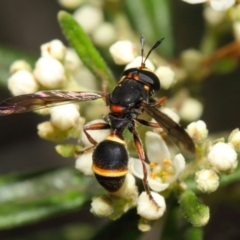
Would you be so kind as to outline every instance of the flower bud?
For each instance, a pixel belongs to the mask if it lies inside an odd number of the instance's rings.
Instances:
[[[235,4],[235,0],[211,0],[210,2],[210,6],[216,11],[224,11],[228,9],[234,5]]]
[[[111,200],[108,196],[104,195],[101,196],[93,197],[91,205],[91,209],[90,211],[97,216],[102,217],[106,217],[110,215],[114,212],[113,205],[112,201]]]
[[[71,48],[67,48],[65,58],[65,67],[71,71],[73,71],[78,69],[83,66],[83,64],[80,59],[75,50]]]
[[[216,11],[212,9],[213,8],[207,6],[204,10],[204,13],[203,14],[205,19],[208,23],[209,25],[214,26],[220,25],[224,20],[225,16],[225,13],[223,12]]]
[[[53,58],[47,57],[40,57],[36,63],[35,69],[34,69],[33,73],[36,78],[41,85],[47,88],[51,89],[58,88],[62,86],[65,80],[65,71],[63,65],[57,60]]]
[[[50,109],[51,117],[51,121],[54,126],[64,131],[64,130],[68,130],[77,126],[78,121],[80,117],[80,114],[75,104],[68,104],[66,105],[62,105],[53,107]]]
[[[59,4],[65,8],[70,9],[74,9],[81,5],[81,4],[85,2],[85,0],[58,0]]]
[[[203,169],[201,170],[196,172],[195,175],[195,181],[197,185],[197,187],[201,192],[210,193],[216,191],[219,185],[219,178],[217,174],[213,170],[207,169]]]
[[[176,79],[175,78],[175,74],[174,72],[170,67],[166,66],[161,66],[159,67],[158,67],[156,71],[155,72],[155,73],[160,80],[161,84],[161,86],[162,88],[167,90],[168,89],[172,86],[174,85]]]
[[[122,41],[117,41],[117,42],[110,46],[109,50],[112,57],[115,63],[119,65],[124,65],[129,63],[134,60],[136,53],[136,49],[133,43],[127,40],[120,40]]]
[[[95,31],[98,26],[104,21],[103,12],[101,8],[98,8],[90,5],[86,5],[79,8],[75,11],[73,15],[75,19],[82,27],[86,33],[91,34]]]
[[[210,164],[213,168],[215,171],[223,173],[231,173],[236,168],[238,163],[237,160],[237,154],[233,148],[228,144],[221,142],[219,142],[214,145],[213,145],[208,154],[207,158]]]
[[[165,107],[161,107],[160,110],[162,112],[165,114],[175,122],[178,123],[180,122],[180,117],[178,115],[173,109]]]
[[[235,129],[235,131],[234,129],[230,135],[228,140],[231,145],[232,143],[233,148],[234,146],[235,151],[240,152],[240,133],[239,129]]]
[[[26,70],[20,70],[16,72],[8,79],[8,87],[11,92],[14,96],[26,94],[35,93],[38,89],[38,85],[33,75],[33,74]]]
[[[136,205],[136,203],[138,195],[138,190],[136,185],[134,176],[132,174],[128,173],[126,176],[125,180],[122,186],[117,192],[112,193],[110,194],[121,198],[129,199],[128,200],[129,202],[131,199],[131,205]]]
[[[199,119],[202,114],[203,110],[203,106],[202,105],[198,100],[191,98],[186,98],[183,102],[181,107],[179,111],[179,116],[180,114],[181,119],[188,121],[193,121],[197,119]]]
[[[47,121],[48,122],[45,122],[38,124],[38,135],[42,138],[46,140],[49,140],[55,142],[60,142],[64,140],[68,137],[68,133],[64,131],[62,131],[54,126],[52,123]]]
[[[149,197],[147,193],[146,192],[142,192],[139,197],[137,203],[137,213],[145,219],[148,220],[156,220],[160,218],[164,213],[166,209],[166,205],[165,200],[161,195],[155,192],[151,192],[152,196],[154,200],[158,205],[158,208],[155,204]]]
[[[126,65],[125,70],[127,69],[134,68],[139,68],[137,67],[141,66],[142,61],[142,57],[140,56],[139,56],[134,59],[133,60],[133,61]],[[147,68],[152,71],[155,71],[155,68],[151,61],[148,58],[145,62],[146,68]]]
[[[87,152],[82,154],[78,157],[77,158],[75,164],[75,168],[79,170],[82,173],[87,176],[94,176],[94,173],[92,169],[92,157],[93,151],[87,151]]]
[[[143,232],[147,232],[151,230],[151,221],[149,221],[143,218],[141,218],[138,225],[138,229]]]
[[[29,63],[24,60],[18,60],[16,61],[15,61],[11,64],[10,69],[10,73],[12,73],[12,74],[20,70],[22,70],[31,71],[31,67]]]
[[[198,144],[203,142],[206,138],[208,134],[208,131],[205,122],[201,120],[198,120],[200,121],[190,123],[187,127],[187,132],[192,139],[193,139],[194,143],[196,143]]]
[[[53,58],[62,61],[65,56],[66,52],[66,48],[60,40],[56,39],[41,45],[41,56],[44,57],[51,57]]]
[[[113,25],[109,23],[105,22],[98,26],[97,29],[93,32],[92,37],[95,44],[102,47],[106,47],[113,43],[116,39],[117,38],[117,34],[115,29]]]

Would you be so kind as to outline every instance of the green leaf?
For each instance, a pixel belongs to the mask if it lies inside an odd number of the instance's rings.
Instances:
[[[181,195],[179,201],[181,209],[183,213],[183,214],[191,224],[195,227],[201,227],[207,224],[207,223],[209,219],[209,209],[206,205],[202,204],[195,194],[195,193],[190,190],[185,190]]]
[[[102,81],[106,81],[108,83],[108,87],[111,88],[115,85],[115,81],[109,69],[97,50],[93,45],[90,39],[79,24],[75,20],[71,15],[64,11],[60,11],[58,15],[58,19],[61,27],[66,37],[81,59],[87,68],[96,76],[98,80]]]
[[[39,220],[60,213],[75,209],[79,209],[92,198],[92,196],[99,192],[98,184],[93,184],[94,178],[90,179],[81,175],[77,170],[70,168],[64,168],[60,169],[42,172],[36,174],[17,176],[4,176],[0,178],[0,229],[10,228]]]
[[[7,88],[7,79],[10,77],[9,68],[12,63],[17,60],[22,59],[26,60],[30,65],[33,65],[35,61],[35,57],[34,57],[31,55],[16,49],[10,48],[6,46],[2,45],[0,45],[0,86]]]
[[[172,57],[174,52],[174,42],[173,33],[172,26],[173,28],[170,1],[168,0],[125,0],[125,5],[126,9],[129,14],[129,18],[133,26],[138,32],[143,34],[147,42],[152,43],[159,39],[163,37],[165,38],[163,45],[164,47],[160,48],[159,50],[163,56],[168,57]]]
[[[184,239],[189,240],[202,240],[203,238],[203,230],[202,228],[190,227],[187,230],[186,234],[186,238]]]

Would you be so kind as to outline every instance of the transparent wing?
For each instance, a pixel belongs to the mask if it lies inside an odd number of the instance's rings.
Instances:
[[[107,95],[103,93],[87,92],[77,92],[67,91],[56,90],[52,91],[43,91],[32,94],[21,95],[9,98],[0,103],[0,116],[8,115],[11,114],[22,113],[31,111],[47,107],[49,107],[69,103],[73,102],[84,101],[94,100],[99,98],[103,98]]]
[[[164,130],[169,136],[172,140],[180,149],[183,154],[187,157],[191,157],[194,155],[195,151],[195,146],[192,140],[183,128],[166,115],[155,108],[147,104],[143,104],[145,112],[157,121],[157,122]]]

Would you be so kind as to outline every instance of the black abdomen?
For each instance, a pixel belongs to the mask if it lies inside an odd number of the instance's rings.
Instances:
[[[104,140],[98,144],[94,151],[93,156],[93,164],[92,168],[99,183],[108,191],[113,192],[119,190],[124,182],[126,174],[128,170],[128,154],[124,144],[114,140]]]

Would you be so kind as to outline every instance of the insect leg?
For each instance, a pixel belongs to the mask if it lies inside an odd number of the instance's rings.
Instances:
[[[135,121],[143,125],[154,128],[160,128],[161,127],[159,123],[147,121],[143,119],[139,119],[137,118],[133,120],[135,120]]]
[[[156,107],[160,107],[167,99],[167,97],[163,97],[157,100],[157,101],[152,104],[151,105],[151,106]]]
[[[132,133],[135,146],[137,150],[138,155],[142,163],[143,171],[143,180],[142,178],[144,188],[149,197],[149,198],[158,209],[160,207],[154,199],[151,193],[150,189],[148,185],[147,176],[147,169],[145,163],[146,158],[145,155],[142,143],[138,133],[133,126],[128,128],[131,133]]]
[[[93,149],[94,149],[97,144],[96,140],[93,139],[91,135],[86,131],[91,130],[100,130],[109,129],[111,128],[110,124],[106,123],[94,123],[96,124],[87,125],[83,127],[83,130],[86,135],[87,139],[90,140],[88,141],[94,145],[82,151],[78,151],[74,154],[79,155],[80,155],[84,153],[88,153],[87,152],[92,150]]]
[[[94,146],[98,144],[97,143],[91,136],[87,131],[90,130],[100,130],[109,129],[111,128],[110,124],[106,123],[97,123],[89,125],[83,127],[83,130],[87,137],[91,144],[92,143]]]

